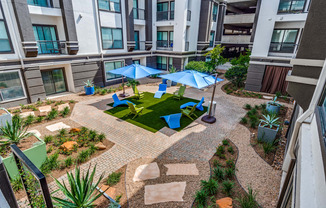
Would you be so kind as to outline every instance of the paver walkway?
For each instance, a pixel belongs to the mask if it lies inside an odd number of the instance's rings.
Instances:
[[[187,127],[182,131],[174,134],[170,137],[160,132],[153,133],[129,123],[109,115],[103,112],[107,103],[114,102],[111,98],[112,94],[104,96],[96,96],[91,99],[81,101],[75,105],[74,110],[70,118],[72,121],[89,128],[95,129],[100,132],[104,132],[109,140],[115,143],[115,146],[98,157],[93,159],[81,166],[82,169],[88,169],[90,164],[92,166],[97,164],[97,178],[103,171],[107,175],[133,160],[144,157],[164,159],[176,159],[188,161],[194,160],[207,161],[212,157],[220,141],[227,136],[239,147],[240,155],[237,165],[239,181],[245,187],[249,184],[260,184],[252,187],[258,191],[258,203],[268,206],[273,201],[278,190],[273,191],[272,198],[269,196],[263,197],[262,195],[265,190],[262,186],[270,186],[280,181],[280,175],[275,176],[274,172],[266,167],[266,163],[257,154],[255,158],[252,154],[256,154],[249,144],[248,132],[239,125],[237,125],[240,118],[245,115],[246,111],[241,107],[248,102],[253,105],[258,104],[265,103],[266,100],[255,99],[251,98],[242,98],[226,95],[221,89],[222,83],[220,83],[216,91],[215,101],[217,102],[216,114],[217,122],[211,125],[202,122],[200,118]],[[200,100],[204,95],[207,104],[211,97],[212,87],[206,91],[199,90],[192,88],[187,88],[184,96]],[[155,92],[157,89],[157,84],[139,85],[139,91]],[[178,87],[172,87],[167,89],[167,93],[173,93]],[[57,189],[53,181],[49,186],[51,190]],[[238,133],[243,137],[233,137],[231,133]],[[59,180],[66,180],[66,175],[59,178]],[[265,179],[270,175],[274,181]],[[130,87],[126,92],[132,94]],[[247,158],[246,157],[250,152],[251,156]],[[68,99],[73,99],[70,95]],[[249,176],[254,173],[253,177]]]

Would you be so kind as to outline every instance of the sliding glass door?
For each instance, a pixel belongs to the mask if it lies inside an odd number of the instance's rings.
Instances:
[[[38,53],[41,54],[50,54],[59,53],[59,44],[57,36],[57,34],[55,26],[35,25],[33,26],[34,34],[35,38],[38,44]]]
[[[55,69],[53,70],[41,71],[42,77],[43,82],[46,94],[47,95],[55,94],[58,93],[65,92],[67,91],[66,86],[66,84],[64,74],[62,69]]]

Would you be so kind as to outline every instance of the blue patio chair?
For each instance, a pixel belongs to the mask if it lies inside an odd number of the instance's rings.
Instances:
[[[167,86],[166,84],[160,84],[159,87],[158,91],[155,93],[154,98],[161,98],[163,94],[167,93],[166,92]]]
[[[180,106],[180,110],[181,109],[188,107],[188,106],[192,107],[198,103],[193,102],[189,102],[187,103],[186,103]],[[198,104],[196,108],[201,111],[205,110],[204,109],[202,105],[204,102],[204,97],[202,97],[202,98]]]
[[[113,94],[112,97],[114,101],[113,107],[116,107],[120,105],[127,105],[128,107],[128,103],[126,102],[129,102],[133,104],[133,103],[127,100],[119,100],[118,96],[115,94]]]
[[[182,114],[180,113],[176,113],[178,114],[173,114],[159,117],[165,119],[166,123],[168,124],[169,128],[174,129],[181,127],[180,126],[180,121]]]

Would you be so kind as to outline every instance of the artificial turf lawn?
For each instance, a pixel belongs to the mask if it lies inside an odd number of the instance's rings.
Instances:
[[[155,133],[165,126],[169,127],[163,118],[162,120],[159,116],[163,116],[177,113],[181,113],[180,106],[185,103],[189,102],[193,102],[197,103],[200,101],[188,98],[184,98],[180,100],[174,99],[172,94],[165,93],[160,99],[154,98],[154,93],[144,92],[144,98],[139,100],[129,97],[126,99],[134,103],[138,107],[144,107],[142,114],[134,119],[132,119],[134,115],[128,115],[130,111],[128,106],[119,106],[106,111],[105,112],[120,119],[121,119],[138,126]],[[181,127],[174,130],[180,131],[194,121],[185,116],[182,116],[180,123]],[[195,110],[195,114],[199,117],[207,111],[207,107],[204,107],[204,111]],[[111,102],[110,106],[114,106]],[[196,118],[193,116],[194,120]]]

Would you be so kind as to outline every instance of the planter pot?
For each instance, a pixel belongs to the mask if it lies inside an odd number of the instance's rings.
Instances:
[[[172,81],[171,80],[167,80],[166,85],[167,83],[167,87],[171,87]]]
[[[85,88],[85,94],[88,95],[93,95],[95,93],[95,89],[93,85],[93,87],[86,87],[85,85],[84,90]]]
[[[258,139],[259,139],[265,142],[272,143],[273,143],[275,139],[279,129],[279,125],[277,128],[278,129],[271,129],[267,127],[263,127],[260,122],[258,129]]]
[[[176,86],[177,84],[177,82],[172,81],[171,86]]]
[[[1,127],[5,126],[7,122],[10,124],[12,123],[12,116],[10,112],[4,108],[0,108],[0,110],[2,110],[6,112],[7,113],[5,113],[1,115],[0,116],[0,125]]]
[[[46,145],[44,141],[35,135],[34,136],[40,141],[35,143],[34,144],[31,148],[23,151],[23,152],[31,161],[37,168],[40,168],[42,164],[46,159],[47,155],[46,150]],[[19,174],[15,161],[12,155],[11,155],[3,159],[2,157],[2,159],[8,173],[11,178],[15,178],[20,175]]]
[[[271,104],[271,102],[268,102],[266,108],[266,110],[270,113],[279,114],[280,110],[280,106],[278,105],[276,106]]]

